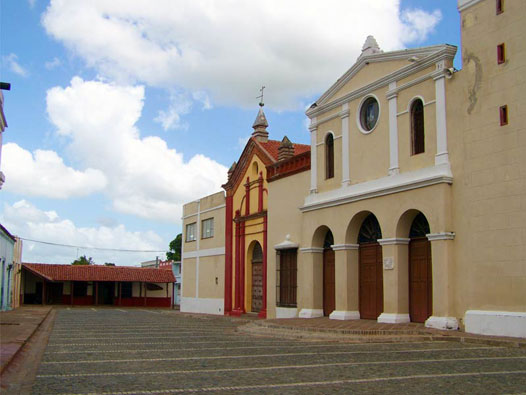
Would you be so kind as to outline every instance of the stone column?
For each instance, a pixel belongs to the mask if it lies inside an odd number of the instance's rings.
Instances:
[[[398,148],[398,140],[397,117],[397,99],[396,82],[391,82],[389,85],[389,92],[387,93],[387,97],[389,105],[389,135],[390,157],[390,166],[388,172],[389,175],[394,175],[399,173]]]
[[[311,177],[311,182],[310,193],[312,194],[317,193],[317,143],[316,139],[317,133],[317,128],[316,117],[312,117],[309,129],[311,136],[311,171],[310,169]]]
[[[335,310],[330,314],[329,319],[344,320],[360,319],[359,306],[359,263],[358,244],[341,244],[330,246],[335,252],[335,287],[336,301]]]
[[[453,242],[455,234],[452,232],[439,232],[441,233],[429,234],[426,235],[431,243],[432,270],[433,308],[432,316],[426,320],[425,325],[427,327],[439,329],[445,329],[458,330],[458,321],[456,317],[451,316],[453,311],[453,289],[454,285],[453,268]]]
[[[342,157],[341,155],[342,163],[342,186],[346,186],[350,184],[350,173],[349,150],[349,107],[348,103],[342,104],[342,110],[340,114],[341,119],[342,137]]]
[[[377,239],[382,247],[383,267],[383,287],[384,311],[378,318],[378,323],[405,323],[410,322],[409,309],[409,278],[408,255],[408,246],[410,239],[406,238],[387,238],[383,239]]]
[[[299,318],[308,318],[323,317],[323,311],[323,248],[311,247],[309,248],[301,248],[300,251],[302,254],[302,261],[298,268],[298,284],[302,284],[299,290],[302,294],[300,299],[304,302],[299,314]]]

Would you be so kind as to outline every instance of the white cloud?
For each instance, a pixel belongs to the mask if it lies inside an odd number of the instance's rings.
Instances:
[[[185,94],[173,92],[170,96],[170,103],[169,108],[165,111],[163,110],[159,111],[158,115],[155,119],[156,122],[160,123],[165,131],[169,130],[186,129],[188,128],[188,124],[181,121],[181,116],[188,113],[192,106],[192,102]]]
[[[146,218],[180,223],[182,205],[187,202],[219,190],[222,183],[226,181],[227,168],[205,156],[197,155],[185,161],[182,154],[168,147],[165,141],[158,137],[149,137],[141,138],[136,125],[142,111],[144,96],[144,88],[140,86],[122,86],[96,81],[85,81],[76,76],[66,88],[56,87],[49,90],[47,96],[47,109],[50,120],[57,128],[57,133],[70,139],[69,151],[84,165],[102,171],[108,179],[108,185],[105,191],[112,200],[114,208],[121,212],[127,213]]]
[[[50,70],[54,69],[58,67],[62,64],[60,59],[57,57],[55,57],[50,61],[45,62],[45,68],[49,70]]]
[[[139,82],[154,86],[191,92],[204,91],[213,102],[223,105],[255,106],[259,86],[265,84],[265,103],[273,109],[298,108],[301,99],[319,93],[350,67],[356,58],[367,35],[373,34],[383,50],[399,49],[410,43],[425,39],[440,20],[439,12],[428,13],[419,9],[400,11],[400,0],[372,0],[368,1],[328,0],[322,4],[318,0],[285,1],[277,0],[255,1],[231,0],[225,3],[206,0],[157,0],[154,7],[149,0],[91,0],[52,0],[42,18],[47,33],[60,41],[102,75],[119,82]]]
[[[80,246],[119,249],[148,250],[166,250],[166,244],[159,235],[152,231],[134,232],[128,231],[124,225],[91,227],[80,227],[68,219],[63,219],[54,211],[42,211],[26,200],[21,200],[12,205],[4,204],[3,211],[0,215],[2,223],[11,233],[27,239],[63,244]],[[82,249],[62,247],[24,241],[23,262],[35,262],[69,264],[79,255],[85,255],[93,257],[96,263],[112,262],[123,265],[135,265],[144,260],[151,259],[156,253],[124,253],[103,251],[91,249]]]
[[[2,57],[3,64],[11,71],[14,73],[19,75],[23,77],[27,77],[29,74],[27,70],[18,63],[18,57],[15,53],[10,53],[10,54]]]
[[[405,24],[404,28],[406,36],[406,40],[410,42],[420,42],[424,41],[427,35],[433,31],[435,27],[440,21],[442,17],[440,10],[436,10],[432,13],[428,13],[422,10],[416,9],[407,9],[402,12],[401,19]]]
[[[4,159],[3,164],[3,169],[6,175],[6,181],[4,187],[6,191],[33,196],[39,196],[62,199],[84,196],[100,191],[105,188],[107,183],[106,178],[100,170],[89,168],[83,171],[79,171],[65,165],[63,161],[56,152],[47,150],[37,150],[32,153],[13,143],[7,143],[3,148]]]

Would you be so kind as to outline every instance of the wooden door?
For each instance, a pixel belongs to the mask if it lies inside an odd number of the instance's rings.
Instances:
[[[63,283],[53,283],[48,283],[47,291],[48,289],[47,296],[47,304],[61,304],[62,302],[63,287]]]
[[[262,281],[263,277],[262,266],[262,262],[252,261],[252,301],[251,312],[258,312],[262,309],[263,295],[263,290]]]
[[[376,320],[379,315],[383,312],[383,280],[382,251],[381,246],[377,243],[370,243],[366,244],[360,244],[359,253],[359,294],[360,316],[363,319],[372,319]]]
[[[323,306],[324,316],[329,316],[335,309],[335,252],[331,249],[325,249],[323,255]]]
[[[409,273],[410,315],[411,321],[424,323],[427,318],[432,315],[432,278],[431,255],[431,247],[428,238],[412,238],[409,247]]]

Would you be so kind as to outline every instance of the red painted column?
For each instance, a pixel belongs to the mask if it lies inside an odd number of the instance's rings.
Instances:
[[[250,213],[250,180],[248,176],[247,178],[247,182],[245,185],[245,214],[247,217]]]
[[[263,176],[261,171],[258,180],[258,212],[260,212],[260,214],[263,210]]]
[[[228,196],[227,194],[226,201],[225,235],[225,277],[224,314],[226,315],[230,314],[232,307],[232,255],[233,221],[233,196]]]
[[[262,280],[263,294],[262,308],[259,313],[257,317],[263,318],[267,318],[267,215],[265,215],[263,219],[263,276]]]
[[[241,225],[240,260],[240,305],[242,313],[246,313],[245,308],[245,222],[242,222]]]
[[[240,232],[241,224],[239,220],[240,215],[240,211],[236,209],[236,231],[235,250],[236,254],[235,259],[235,295],[234,310],[230,313],[233,315],[238,316],[242,314],[241,305],[240,267],[240,244],[241,236]]]

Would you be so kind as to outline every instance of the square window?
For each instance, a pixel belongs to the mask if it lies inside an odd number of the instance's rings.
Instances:
[[[507,105],[504,105],[499,108],[500,121],[500,125],[503,126],[508,124],[508,112]]]
[[[186,239],[185,237],[186,242],[196,241],[196,223],[186,224]]]
[[[505,44],[503,43],[497,46],[497,58],[498,64],[501,64],[505,62],[506,60],[505,48]]]
[[[213,218],[209,218],[202,221],[202,238],[210,238],[214,236],[214,220]]]
[[[496,0],[496,14],[498,15],[502,13],[503,13],[503,1],[505,0]]]

